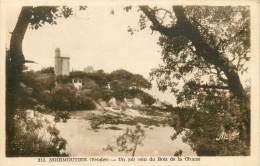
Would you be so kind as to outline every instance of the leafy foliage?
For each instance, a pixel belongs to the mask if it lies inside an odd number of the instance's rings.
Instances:
[[[131,98],[137,97],[141,99],[143,103],[151,105],[155,101],[152,96],[142,91],[141,88],[150,88],[151,84],[145,79],[140,75],[131,73],[127,71],[123,70],[118,70],[114,72],[110,73],[105,73],[101,70],[91,73],[87,73],[79,71],[71,72],[69,76],[55,76],[54,73],[53,68],[49,67],[50,68],[45,68],[39,71],[26,71],[23,73],[22,86],[20,89],[18,97],[19,105],[18,103],[19,108],[33,108],[38,104],[47,106],[55,110],[83,110],[94,109],[95,105],[93,101],[100,99],[107,101],[113,97],[115,97],[122,100],[126,97]],[[71,82],[73,78],[82,79],[83,81],[83,88],[79,91],[75,89]]]
[[[247,7],[198,7],[190,6],[184,9],[190,22],[200,31],[202,36],[208,44],[229,58],[230,62],[235,64],[236,70],[242,74],[247,71],[246,62],[250,59],[248,55],[250,43],[249,40],[249,12]],[[165,91],[168,87],[178,96],[178,84],[189,84],[191,81],[199,85],[203,84],[223,86],[227,84],[226,76],[224,74],[220,69],[204,60],[204,59],[197,55],[197,51],[192,43],[183,35],[170,36],[162,35],[159,39],[158,43],[162,48],[162,59],[165,64],[158,67],[160,68],[154,69],[151,73],[152,78],[156,78],[160,89]]]
[[[75,13],[73,13],[73,9],[72,7],[64,6],[37,6],[29,9],[30,11],[29,20],[32,29],[36,29],[36,30],[41,27],[47,23],[53,25],[57,24],[57,19],[59,18],[63,18],[67,19],[68,18]],[[84,10],[88,9],[87,8],[86,6],[79,6],[79,11]]]
[[[55,88],[51,93],[52,100],[51,101],[48,106],[56,110],[65,110],[69,111],[74,110],[84,110],[95,109],[95,105],[91,99],[81,94],[77,94],[77,90],[70,84],[66,84],[64,85],[60,85]]]
[[[116,85],[118,81],[119,82],[124,85],[126,89],[131,88],[141,88],[150,89],[151,87],[151,83],[150,83],[142,76],[138,74],[133,74],[125,70],[122,69],[114,71],[110,74],[111,80],[115,81],[114,86],[115,86],[114,88],[112,84],[111,87],[112,88],[116,89]]]
[[[54,74],[54,67],[46,67],[48,68],[44,68],[40,70],[41,73],[52,74]]]
[[[31,108],[37,104],[41,103],[42,104],[46,104],[49,102],[50,98],[50,90],[54,89],[55,83],[55,78],[54,74],[50,73],[49,74],[38,72],[31,71],[27,71],[22,74],[22,84],[21,84],[18,92],[17,93],[18,107],[23,108]]]
[[[64,138],[60,137],[59,132],[52,124],[39,113],[35,112],[33,116],[29,116],[28,113],[23,110],[21,110],[16,113],[15,120],[15,134],[14,139],[12,142],[12,149],[11,149],[13,157],[17,156],[30,157],[36,156],[40,157],[55,156],[68,156],[65,152],[67,142]],[[46,135],[43,136],[44,131]]]
[[[250,19],[248,7],[244,6],[235,7],[227,6],[228,7],[188,6],[184,7],[178,6],[174,6],[171,8],[160,8],[156,7],[140,6],[141,10],[152,24],[150,29],[160,32],[160,36],[158,42],[162,49],[161,51],[163,64],[153,70],[150,74],[152,79],[156,81],[158,86],[161,91],[170,90],[176,96],[178,104],[183,107],[191,108],[193,114],[189,118],[187,123],[182,127],[187,127],[190,129],[185,138],[198,155],[245,155],[249,154],[248,148],[250,119],[248,105],[248,94],[242,86],[239,76],[247,72],[249,58],[250,44]],[[227,146],[228,141],[215,141],[221,133],[234,133],[238,131],[240,136],[231,142],[237,145],[242,144],[240,148],[233,146]],[[181,133],[183,129],[178,129],[182,123],[175,123],[177,134]],[[181,111],[172,117],[180,120]]]
[[[19,106],[28,107],[27,102],[23,103],[23,95],[27,99],[30,107],[38,103],[35,103],[34,92],[38,91],[34,89],[28,88],[28,85],[20,86],[23,78],[23,67],[25,62],[27,62],[24,56],[22,48],[22,44],[26,31],[30,25],[32,29],[37,29],[46,23],[52,24],[56,24],[56,19],[60,17],[68,18],[72,13],[73,15],[72,8],[64,6],[63,7],[51,6],[36,6],[38,7],[30,6],[23,6],[20,13],[16,24],[11,36],[10,45],[10,49],[7,53],[6,60],[6,70],[7,80],[6,84],[7,86],[6,97],[7,101],[6,108],[6,132],[7,130],[6,149],[7,155],[13,155],[11,150],[12,146],[12,142],[14,139],[15,130],[13,121],[14,117],[14,113]],[[87,6],[80,6],[78,10],[85,10]],[[51,88],[51,86],[48,87]]]
[[[110,83],[111,90],[113,91],[112,94],[115,98],[119,100],[123,100],[126,97],[133,97],[139,93],[140,95],[142,87],[144,89],[150,89],[151,87],[151,83],[149,82],[142,76],[138,74],[133,74],[125,70],[121,69],[122,70],[117,70],[112,72],[110,75],[111,80]]]
[[[68,83],[74,78],[78,78],[83,80],[83,84],[82,93],[94,100],[101,98],[106,101],[113,97],[117,99],[122,101],[126,98],[130,98],[139,97],[144,103],[148,103],[150,104],[154,102],[154,99],[148,94],[142,91],[141,89],[150,89],[152,84],[142,76],[138,74],[134,74],[122,69],[116,70],[110,73],[106,73],[102,70],[97,71],[92,73],[86,73],[81,71],[77,71],[71,72],[69,76],[58,77],[59,82],[64,83]]]

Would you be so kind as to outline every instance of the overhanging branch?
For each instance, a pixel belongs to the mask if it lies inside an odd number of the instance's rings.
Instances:
[[[230,88],[227,86],[220,85],[216,85],[202,84],[193,84],[193,86],[197,88],[208,89],[216,89],[223,90],[227,90]]]
[[[177,19],[177,23],[173,27],[169,28],[161,25],[157,19],[153,10],[147,6],[141,6],[140,8],[152,23],[152,29],[157,31],[164,35],[169,37],[173,37],[177,35],[182,35],[191,41],[196,49],[196,55],[202,57],[206,62],[215,66],[222,71],[227,79],[227,83],[230,91],[241,100],[245,100],[247,97],[243,87],[236,69],[236,66],[232,64],[226,56],[219,52],[216,48],[212,48],[205,40],[198,29],[193,25],[191,23],[186,16],[184,8],[181,6],[173,6],[173,10]]]
[[[170,27],[163,26],[157,19],[155,13],[155,11],[147,6],[140,6],[141,11],[143,11],[143,12],[148,18],[152,23],[151,29],[159,32],[167,36],[177,36],[175,35],[179,34],[178,29],[177,30],[176,26]]]

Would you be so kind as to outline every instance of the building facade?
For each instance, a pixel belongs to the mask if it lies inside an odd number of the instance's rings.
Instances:
[[[72,83],[77,90],[80,90],[82,88],[83,84],[83,80],[79,78],[73,78],[72,81]]]
[[[55,74],[56,76],[63,75],[69,75],[70,69],[70,58],[68,57],[63,57],[61,56],[61,52],[59,48],[56,48],[55,51]]]

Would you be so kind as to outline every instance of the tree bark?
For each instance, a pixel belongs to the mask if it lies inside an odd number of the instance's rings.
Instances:
[[[196,54],[201,57],[207,62],[222,70],[227,78],[227,83],[230,91],[240,102],[243,123],[241,127],[241,137],[245,140],[247,145],[250,145],[250,101],[243,87],[241,82],[236,68],[228,59],[225,55],[220,53],[217,49],[213,48],[208,44],[200,33],[198,29],[194,26],[192,24],[188,19],[185,14],[185,9],[181,6],[173,6],[173,10],[177,19],[176,25],[170,28],[165,26],[161,25],[157,19],[153,10],[146,6],[139,7],[152,23],[151,29],[157,31],[166,36],[173,37],[177,35],[182,35],[191,41],[196,49]]]
[[[18,20],[14,29],[11,36],[10,45],[10,49],[8,53],[8,57],[6,67],[7,65],[6,72],[7,70],[6,97],[6,146],[7,144],[6,150],[7,156],[11,156],[12,154],[12,149],[10,145],[13,139],[14,135],[14,124],[13,120],[15,111],[17,106],[17,97],[16,95],[19,91],[19,85],[21,81],[23,67],[25,60],[22,49],[22,42],[27,29],[30,22],[31,15],[32,15],[31,11],[32,7],[23,7],[19,15]]]

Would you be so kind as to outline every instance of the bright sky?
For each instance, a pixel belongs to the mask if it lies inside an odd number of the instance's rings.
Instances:
[[[160,54],[160,47],[156,44],[159,34],[155,33],[151,34],[151,30],[149,29],[138,32],[133,35],[127,32],[128,26],[139,28],[138,24],[139,14],[134,10],[128,13],[123,10],[123,7],[111,7],[106,8],[100,7],[93,7],[89,6],[86,11],[79,11],[68,19],[59,19],[57,25],[49,25],[47,24],[37,30],[28,29],[25,36],[23,44],[23,51],[26,59],[36,61],[38,64],[29,65],[31,69],[39,69],[43,67],[54,66],[54,48],[59,47],[63,56],[70,56],[70,68],[74,70],[81,70],[88,65],[92,65],[96,69],[102,69],[106,72],[110,72],[114,70],[122,68],[134,73],[138,73],[148,78],[150,70],[162,62]],[[9,47],[10,33],[13,29],[17,20],[21,7],[11,6],[6,9],[8,17],[7,24],[7,42],[6,47]],[[152,93],[154,95],[162,100],[166,100],[172,103],[175,103],[173,95],[169,93],[160,93],[154,86]],[[110,12],[112,8],[114,9],[115,14],[111,16]]]
[[[149,29],[131,35],[127,30],[128,25],[138,27],[138,13],[134,11],[126,13],[121,7],[114,8],[115,14],[111,16],[110,11],[113,8],[93,7],[90,6],[86,11],[77,12],[75,17],[74,15],[68,19],[59,19],[57,25],[45,25],[41,28],[37,30],[33,30],[29,29],[26,34],[23,45],[23,49],[26,59],[35,61],[41,65],[30,65],[34,69],[38,69],[42,67],[54,66],[54,50],[57,46],[61,49],[61,53],[65,56],[69,56],[71,59],[70,65],[72,70],[81,70],[88,65],[92,65],[96,69],[102,69],[108,72],[118,69],[123,68],[132,72],[141,74],[147,77],[150,69],[156,67],[161,62],[160,57],[160,48],[156,43],[158,38],[158,34],[151,35],[151,30]],[[7,12],[13,17],[7,20],[8,32],[12,31],[17,20],[20,8],[11,7]],[[8,34],[8,38],[10,38],[10,34]]]
[[[86,11],[76,11],[75,15],[67,19],[59,19],[57,25],[49,25],[47,24],[37,30],[28,29],[25,36],[23,44],[23,50],[27,60],[32,60],[38,63],[30,65],[30,69],[38,69],[45,67],[54,66],[54,49],[59,47],[63,56],[70,56],[70,70],[81,70],[89,65],[93,66],[95,70],[102,69],[106,72],[110,72],[117,69],[125,69],[133,73],[141,74],[148,79],[151,69],[158,66],[158,64],[162,63],[161,56],[161,49],[157,44],[159,34],[155,32],[151,35],[151,30],[148,28],[133,35],[127,32],[128,26],[138,28],[139,13],[134,10],[127,12],[123,11],[123,6],[109,7],[104,8],[103,4],[102,6],[88,6]],[[13,29],[17,20],[21,7],[13,6],[9,5],[6,9],[7,18],[6,23],[7,40],[6,47],[9,47],[10,33]],[[176,103],[172,94],[159,92],[155,86],[151,93],[162,100],[166,100],[172,103]],[[248,78],[248,75],[240,77],[245,83]],[[115,12],[113,16],[110,13],[113,8]]]

